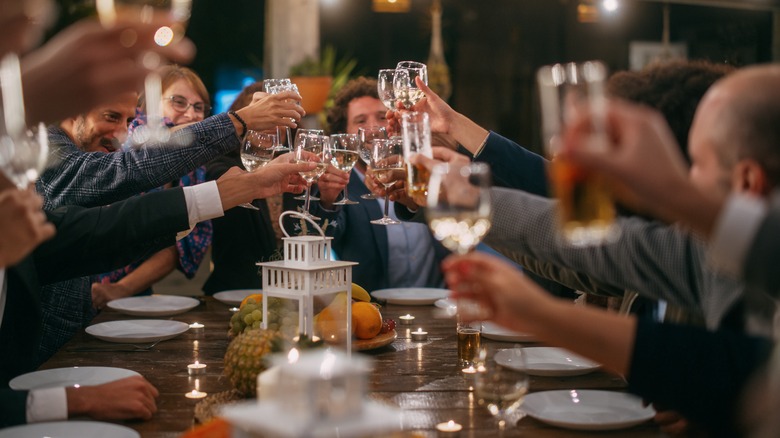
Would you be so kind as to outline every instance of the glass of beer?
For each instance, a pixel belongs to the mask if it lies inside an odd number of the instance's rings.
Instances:
[[[459,313],[457,324],[457,336],[458,364],[463,369],[474,368],[476,363],[481,345],[481,323],[477,322],[464,322]]]
[[[615,239],[620,234],[615,222],[615,209],[613,200],[606,181],[599,175],[575,165],[558,155],[562,146],[562,136],[567,123],[574,121],[580,114],[588,114],[591,126],[589,137],[577,146],[604,150],[608,146],[605,125],[606,100],[604,89],[607,70],[603,63],[592,61],[580,64],[570,63],[542,67],[537,74],[542,116],[542,135],[547,155],[550,161],[548,172],[552,190],[558,201],[559,220],[562,231],[567,241],[576,246],[601,244]]]
[[[431,136],[430,123],[428,114],[423,112],[408,112],[403,115],[401,123],[403,143],[403,152],[407,167],[407,182],[406,189],[407,193],[415,203],[422,206],[426,204],[430,174],[426,167],[419,165],[415,166],[410,162],[413,156],[417,154],[421,154],[432,159]]]

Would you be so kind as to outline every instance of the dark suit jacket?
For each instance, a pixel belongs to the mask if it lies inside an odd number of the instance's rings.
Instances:
[[[70,278],[98,273],[117,268],[175,243],[176,232],[190,228],[182,188],[177,188],[130,199],[105,207],[96,208],[64,207],[46,213],[48,218],[57,228],[56,236],[40,246],[27,258],[7,270],[7,299],[0,332],[0,384],[4,388],[12,377],[32,370],[40,331],[40,286]],[[0,389],[0,427],[24,422],[26,393]]]
[[[354,170],[348,183],[350,199],[361,202],[357,205],[342,206],[337,212],[328,212],[322,209],[318,203],[312,202],[311,212],[324,220],[335,221],[336,225],[327,227],[326,233],[334,238],[333,249],[341,260],[358,262],[360,264],[353,267],[352,275],[353,281],[370,291],[391,287],[388,274],[388,239],[385,226],[370,224],[371,220],[380,219],[384,214],[376,200],[362,200],[359,196],[370,192]],[[439,267],[441,261],[449,252],[434,240],[435,260],[436,266],[426,284],[432,287],[438,287],[443,280]]]
[[[231,289],[262,288],[256,264],[259,261],[267,261],[277,250],[277,244],[269,213],[267,202],[261,199],[252,202],[260,211],[237,207],[226,211],[224,216],[212,220],[213,231],[212,246],[212,254],[213,270],[203,287],[203,291],[209,296],[217,292]],[[240,166],[240,161],[236,154],[230,154],[215,159],[207,164],[207,180],[216,180],[232,166]],[[282,210],[295,210],[298,205],[291,194],[284,194]],[[287,222],[286,229],[291,232],[292,228]]]

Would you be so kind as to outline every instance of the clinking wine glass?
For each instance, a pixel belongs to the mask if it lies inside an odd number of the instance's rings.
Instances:
[[[40,123],[35,131],[28,130],[17,136],[4,135],[0,139],[0,169],[4,175],[14,183],[19,189],[23,190],[36,181],[45,167],[48,159],[49,148],[47,131],[44,124]]]
[[[491,180],[489,166],[484,163],[453,164],[445,163],[437,165],[432,169],[428,187],[426,218],[435,238],[441,242],[447,249],[459,254],[465,254],[472,250],[480,242],[490,229],[492,213],[490,191]]]
[[[406,168],[403,156],[403,148],[401,139],[398,137],[393,137],[389,139],[374,139],[372,143],[371,156],[371,172],[373,176],[387,191],[399,180],[404,180],[406,177]],[[392,225],[401,223],[389,217],[389,193],[386,193],[384,201],[384,214],[382,218],[370,221],[371,224],[386,225]]]
[[[317,164],[315,168],[309,171],[303,172],[299,172],[301,176],[307,183],[307,189],[303,214],[308,217],[314,220],[319,220],[320,218],[313,215],[309,212],[311,198],[310,193],[312,184],[318,180],[326,170],[331,161],[331,155],[329,141],[328,137],[320,134],[302,134],[296,138],[296,143],[294,151],[296,163],[306,163],[313,162]]]
[[[507,421],[521,405],[529,387],[529,377],[526,371],[525,353],[522,347],[516,345],[507,351],[511,366],[502,366],[495,362],[487,347],[481,347],[475,368],[474,379],[474,391],[478,404],[485,406],[492,415],[497,419],[500,437],[503,434]]]
[[[349,175],[358,159],[359,151],[361,147],[360,139],[357,134],[335,134],[330,137],[332,149],[332,153],[331,164],[338,169],[345,172]],[[360,203],[350,200],[348,194],[348,184],[344,189],[344,194],[343,199],[334,203],[334,205],[353,205]]]
[[[192,0],[95,0],[96,7],[101,24],[108,28],[122,22],[145,23],[165,22],[169,24],[159,26],[154,36],[155,43],[162,47],[178,43],[184,36],[191,14]],[[163,121],[162,110],[162,87],[160,74],[153,72],[146,76],[144,87],[144,95],[147,123],[137,135],[141,138],[156,141],[167,141],[170,137],[170,133]],[[142,55],[141,61],[146,68],[155,69],[162,65],[162,61],[157,53],[147,52]]]
[[[269,163],[274,157],[275,150],[277,146],[277,137],[273,134],[260,131],[248,130],[244,137],[240,152],[241,161],[245,169],[249,172],[253,172]],[[257,210],[260,209],[249,203],[238,204],[240,207]]]
[[[370,168],[371,156],[371,147],[374,139],[387,139],[388,135],[386,129],[381,126],[368,126],[364,127],[358,128],[358,135],[360,139],[360,143],[359,156],[368,168]],[[377,198],[371,193],[367,193],[360,196],[361,199],[369,200]]]
[[[403,114],[401,122],[401,128],[404,150],[404,157],[408,166],[406,188],[407,194],[413,201],[419,205],[423,205],[427,202],[428,184],[430,173],[426,167],[421,165],[414,165],[410,162],[415,155],[420,154],[429,158],[433,157],[431,142],[431,137],[430,122],[428,114],[424,112],[407,112]]]
[[[415,78],[420,77],[423,83],[428,84],[428,77],[427,66],[423,63],[412,61],[402,61],[397,64],[393,81],[393,85],[396,101],[401,103],[407,109],[411,108],[425,96],[422,90],[416,86]]]
[[[294,139],[293,149],[297,148],[298,144],[300,140],[301,136],[306,135],[313,134],[320,135],[324,135],[324,131],[319,129],[299,128],[301,129],[297,129]],[[311,196],[309,192],[309,188],[307,186],[306,192],[302,195],[296,196],[292,199],[299,200],[304,200],[304,201],[308,198],[315,201],[319,201],[319,198],[315,196]]]
[[[396,102],[394,86],[394,79],[396,71],[395,69],[380,69],[378,74],[377,85],[378,96],[382,103],[390,110],[395,110],[395,102]]]

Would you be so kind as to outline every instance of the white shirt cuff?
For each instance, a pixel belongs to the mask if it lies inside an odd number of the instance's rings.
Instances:
[[[208,182],[183,188],[187,207],[190,226],[193,226],[198,223],[207,220],[223,216],[224,214],[217,184],[214,180]]]
[[[64,387],[50,388],[45,389],[31,390],[28,394],[26,406],[26,417],[27,423],[46,421],[67,420],[67,402],[66,391]]]
[[[714,232],[709,248],[709,255],[710,263],[716,268],[736,277],[742,276],[748,251],[767,213],[768,208],[764,200],[750,196],[742,195],[731,195],[727,201],[716,223]]]

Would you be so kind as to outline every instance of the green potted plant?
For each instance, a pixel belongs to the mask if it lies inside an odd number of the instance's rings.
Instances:
[[[310,57],[291,67],[289,76],[292,82],[296,84],[303,99],[302,105],[307,114],[316,114],[322,112],[326,106],[326,102],[347,82],[352,71],[357,66],[357,61],[353,59],[344,59],[336,60],[336,49],[331,45],[325,47],[319,60]]]

